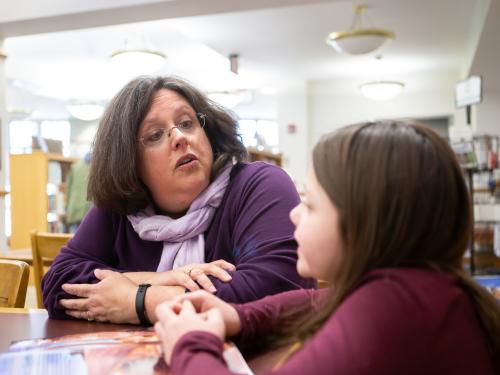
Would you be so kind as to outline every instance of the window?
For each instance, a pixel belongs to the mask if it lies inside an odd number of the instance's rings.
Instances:
[[[243,119],[239,121],[239,127],[238,131],[242,138],[243,144],[247,147],[252,147],[260,149],[266,149],[273,152],[277,152],[279,148],[279,127],[277,122],[273,120],[261,120]]]
[[[63,145],[63,155],[68,156],[70,153],[70,135],[71,129],[69,121],[42,121],[40,128],[40,134],[42,138],[56,140],[61,141]]]
[[[10,152],[15,154],[24,153],[31,153],[33,148],[32,137],[36,137],[40,136],[45,139],[49,139],[61,141],[63,146],[63,153],[66,157],[70,152],[70,133],[71,129],[69,121],[43,121],[39,124],[34,121],[11,121],[9,124]]]
[[[38,123],[31,121],[11,121],[9,124],[10,146],[10,153],[18,154],[21,153],[27,153],[31,152],[32,148],[32,136],[36,136],[38,133]]]

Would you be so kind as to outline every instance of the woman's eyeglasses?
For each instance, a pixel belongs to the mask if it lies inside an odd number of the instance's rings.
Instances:
[[[199,128],[204,129],[206,122],[206,114],[200,113],[196,113],[196,119],[185,120],[174,126],[169,129],[163,128],[156,128],[149,131],[143,136],[138,139],[145,147],[153,147],[157,146],[161,144],[163,140],[165,135],[167,135],[167,139],[170,138],[171,134],[174,129],[177,129],[184,134],[193,134]]]

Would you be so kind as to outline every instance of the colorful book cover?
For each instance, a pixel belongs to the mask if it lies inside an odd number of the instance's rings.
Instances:
[[[8,352],[0,355],[0,374],[36,375],[40,374],[102,375],[106,374],[135,375],[169,375],[169,369],[163,359],[160,341],[153,330],[144,330],[140,331],[123,331],[103,332],[69,335],[47,339],[24,340],[13,343]],[[230,370],[239,373],[253,375],[243,357],[235,345],[231,343],[225,343],[223,356]]]
[[[478,283],[486,288],[494,295],[494,297],[500,300],[500,275],[485,275],[483,276],[475,276],[474,278]]]

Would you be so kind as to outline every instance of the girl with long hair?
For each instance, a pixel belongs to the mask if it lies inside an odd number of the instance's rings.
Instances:
[[[305,189],[305,200],[290,213],[299,246],[297,268],[299,275],[329,281],[330,289],[286,292],[242,305],[230,305],[205,292],[190,293],[158,307],[156,330],[163,342],[165,357],[174,374],[205,372],[216,374],[230,373],[222,360],[222,340],[232,338],[242,347],[290,344],[286,357],[271,372],[278,374],[379,374],[432,374],[436,373],[491,374],[500,372],[500,310],[498,301],[463,271],[462,261],[472,230],[471,201],[461,170],[449,145],[432,130],[420,124],[386,121],[348,126],[323,137],[313,150],[313,163]]]

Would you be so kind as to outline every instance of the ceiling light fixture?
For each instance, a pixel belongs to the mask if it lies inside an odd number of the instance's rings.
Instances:
[[[367,5],[357,5],[354,10],[355,14],[350,28],[346,31],[334,32],[330,33],[326,39],[326,43],[334,48],[337,52],[350,54],[354,55],[370,53],[378,49],[389,40],[395,38],[395,33],[390,30],[370,27],[366,29],[363,25],[363,15],[367,9]]]
[[[66,105],[66,108],[71,115],[72,116],[77,119],[87,121],[93,121],[99,119],[102,115],[104,111],[104,107],[102,105],[93,103],[75,103]]]
[[[403,82],[397,81],[374,81],[370,82],[367,82],[359,86],[360,89],[363,95],[368,98],[373,100],[382,101],[389,100],[394,98],[400,94],[405,86]]]
[[[128,38],[125,42],[125,48],[114,52],[111,55],[111,62],[116,68],[123,72],[134,76],[151,74],[159,70],[165,64],[166,56],[162,53],[152,49],[149,41],[142,34],[134,37]]]

